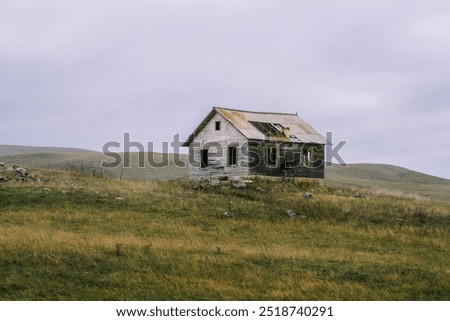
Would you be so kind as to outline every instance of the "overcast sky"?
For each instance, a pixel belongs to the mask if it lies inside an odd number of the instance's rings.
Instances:
[[[123,142],[123,133],[130,133],[131,139],[144,143],[154,141],[158,150],[162,141],[171,141],[177,132],[184,139],[214,106],[262,111],[295,112],[323,134],[333,132],[334,143],[348,141],[339,153],[348,163],[363,162],[394,164],[450,179],[450,1],[343,0],[243,1],[61,0],[0,0],[0,144],[73,147],[101,150],[107,141]]]

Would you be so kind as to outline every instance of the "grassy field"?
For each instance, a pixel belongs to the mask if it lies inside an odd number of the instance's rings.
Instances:
[[[398,195],[388,195],[300,181],[281,182],[257,179],[244,190],[231,189],[228,184],[215,188],[186,180],[151,182],[133,182],[104,177],[94,177],[72,172],[41,170],[38,176],[46,179],[39,182],[9,182],[0,184],[0,299],[5,300],[450,300],[450,203],[429,201]],[[313,198],[303,198],[303,192],[312,192]],[[286,215],[288,209],[296,213],[293,218]],[[225,212],[233,212],[235,217],[224,217]]]

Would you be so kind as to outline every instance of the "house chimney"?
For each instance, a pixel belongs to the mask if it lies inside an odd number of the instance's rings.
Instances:
[[[290,138],[290,127],[284,127],[284,135],[288,138]]]

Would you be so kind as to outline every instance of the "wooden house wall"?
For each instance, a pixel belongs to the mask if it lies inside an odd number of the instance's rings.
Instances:
[[[282,143],[255,141],[250,141],[248,149],[249,161],[249,175],[256,175],[279,176],[284,176],[286,171],[286,177],[297,177],[320,178],[324,178],[324,170],[325,166],[324,157],[324,146],[319,144]],[[267,163],[267,150],[269,146],[278,147],[278,157],[277,164],[271,165]],[[307,167],[303,162],[303,157],[305,157],[305,153],[309,148],[313,148],[313,160]]]
[[[249,176],[248,165],[248,159],[246,156],[247,151],[246,149],[247,139],[233,126],[224,118],[220,114],[216,113],[205,126],[196,136],[194,140],[189,146],[189,153],[190,173],[192,178],[207,178],[211,176]],[[231,145],[237,147],[237,165],[228,166],[228,149]],[[206,147],[209,151],[208,164],[210,165],[202,169],[200,165],[201,159],[201,150]],[[221,121],[221,126],[220,130],[216,130],[216,121]]]

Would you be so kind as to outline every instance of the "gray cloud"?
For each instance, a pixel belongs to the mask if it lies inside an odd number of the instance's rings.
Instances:
[[[333,131],[336,139],[348,141],[341,153],[348,162],[383,162],[400,165],[450,178],[448,159],[450,130],[445,121],[450,118],[449,75],[450,63],[446,55],[450,50],[450,4],[446,1],[270,1],[145,1],[141,0],[41,1],[19,1],[0,1],[0,135],[2,143],[82,147],[100,150],[105,141],[121,139],[124,132],[130,132],[133,139],[143,142],[170,140],[176,132],[186,137],[213,105],[257,110],[297,112],[321,132]]]

